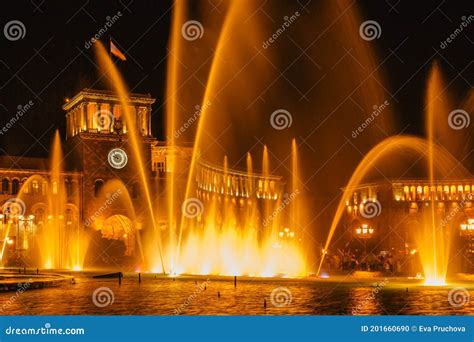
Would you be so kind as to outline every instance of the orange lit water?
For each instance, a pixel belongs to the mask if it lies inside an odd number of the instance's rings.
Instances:
[[[136,276],[126,276],[120,286],[116,280],[94,280],[89,277],[75,276],[76,284],[38,290],[26,291],[3,310],[2,315],[173,315],[185,302],[189,303],[182,311],[182,315],[350,315],[356,312],[360,315],[450,315],[454,314],[469,315],[474,314],[474,306],[465,305],[456,310],[450,306],[447,297],[448,289],[440,287],[430,288],[412,285],[407,293],[404,286],[388,285],[374,294],[373,282],[344,283],[336,280],[332,282],[316,282],[309,280],[239,279],[235,289],[232,279],[218,279],[210,276],[205,290],[197,290],[209,278],[205,277],[195,278],[165,278],[153,279],[153,276],[142,274],[142,283],[138,284]],[[112,290],[114,295],[114,303],[104,307],[96,307],[90,297],[98,287],[106,287]],[[273,306],[270,299],[272,291],[279,287],[285,287],[290,291],[292,300],[289,304],[279,307]],[[13,293],[0,293],[0,306],[9,301]],[[265,298],[267,302],[267,309],[262,305]],[[472,298],[474,291],[469,289]],[[221,295],[219,299],[217,292]]]

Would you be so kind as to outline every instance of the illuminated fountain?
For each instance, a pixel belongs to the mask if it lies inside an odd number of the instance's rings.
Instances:
[[[451,153],[456,147],[452,140],[457,141],[452,135],[452,130],[448,124],[449,106],[438,65],[434,62],[428,82],[426,101],[426,127],[427,135],[426,139],[408,136],[395,136],[387,138],[378,144],[366,154],[353,173],[348,183],[335,213],[324,248],[324,251],[328,249],[345,208],[354,191],[369,173],[382,165],[390,165],[390,158],[399,157],[408,152],[414,155],[423,157],[427,162],[429,189],[427,196],[429,209],[422,213],[422,224],[414,234],[425,276],[425,284],[432,286],[445,285],[448,271],[449,255],[452,235],[456,233],[452,231],[453,227],[447,224],[442,224],[443,217],[442,212],[436,209],[437,193],[435,184],[437,180],[443,180],[447,178],[464,179],[471,176],[469,172]],[[318,274],[320,273],[324,258],[324,253],[318,266]],[[445,147],[451,147],[450,152]],[[397,159],[398,164],[403,162]]]
[[[166,181],[166,207],[168,229],[167,233],[157,227],[155,215],[162,214],[163,208],[155,208],[150,193],[150,186],[139,143],[138,133],[132,129],[128,130],[132,152],[142,187],[146,195],[149,217],[145,224],[155,232],[151,238],[142,237],[144,254],[144,268],[156,272],[265,276],[282,275],[299,276],[304,274],[304,261],[299,242],[295,237],[294,227],[286,227],[279,208],[286,205],[281,178],[271,175],[268,148],[264,147],[261,174],[253,172],[252,157],[247,153],[247,168],[244,172],[231,169],[225,155],[222,166],[214,166],[203,159],[201,153],[205,151],[203,133],[210,125],[206,106],[202,106],[203,110],[201,114],[194,139],[194,148],[185,191],[181,195],[175,185],[175,162],[173,156],[167,159],[168,174]],[[238,24],[239,16],[246,7],[234,3],[230,8],[217,43],[217,52],[209,73],[209,81],[201,103],[206,103],[214,101],[219,72],[223,66],[219,64],[218,55],[231,53],[224,39],[231,28]],[[171,53],[168,71],[167,104],[166,108],[167,146],[172,149],[176,146],[173,134],[177,126],[178,110],[176,93],[179,75],[177,62]],[[125,110],[124,116],[128,128],[135,127],[133,115],[127,111],[127,91],[123,80],[101,44],[97,43],[97,56],[102,70],[106,72],[114,90],[118,95]],[[171,38],[174,53],[182,51],[181,23],[184,17],[184,2],[179,1],[175,9]],[[221,186],[208,192],[198,187],[204,184],[199,174],[211,169],[217,170],[216,175],[221,180],[214,179],[211,186]],[[187,214],[185,203],[198,205],[197,213]],[[296,213],[290,221],[296,228]],[[212,159],[219,159],[219,154],[211,154]],[[177,198],[184,198],[184,203],[178,203]],[[294,204],[291,210],[297,212]]]
[[[63,157],[59,134],[57,130],[52,144],[50,163],[50,174],[48,178],[38,175],[31,176],[22,185],[18,192],[17,197],[10,202],[10,207],[18,209],[14,213],[4,209],[4,215],[8,215],[5,236],[15,236],[15,252],[20,253],[36,250],[36,254],[28,266],[32,266],[49,269],[71,269],[78,270],[83,268],[85,257],[88,247],[88,237],[79,221],[79,214],[77,209],[79,193],[67,193],[66,188],[63,169]],[[24,204],[30,202],[30,196],[41,199],[30,208]],[[2,247],[2,258],[5,251],[5,243]],[[4,242],[13,241],[5,237]]]
[[[438,112],[446,113],[449,107],[442,98],[443,87],[438,68],[434,67],[429,81],[426,101],[427,139],[409,136],[390,136],[394,131],[390,106],[377,120],[375,133],[368,127],[364,135],[356,135],[363,158],[359,163],[359,157],[347,143],[342,146],[334,132],[355,127],[366,119],[366,110],[385,101],[378,63],[367,42],[360,39],[358,27],[360,20],[357,10],[347,0],[314,5],[321,8],[323,33],[308,53],[327,70],[329,80],[322,89],[314,88],[315,105],[305,106],[289,101],[281,103],[281,98],[292,98],[287,89],[275,87],[265,99],[254,96],[264,93],[282,68],[279,62],[289,56],[273,56],[276,46],[264,51],[259,47],[273,32],[265,32],[256,18],[242,20],[257,11],[258,4],[243,0],[226,3],[224,19],[201,18],[207,31],[199,42],[183,38],[183,26],[190,12],[185,1],[176,1],[173,10],[167,72],[166,97],[164,102],[166,127],[166,175],[163,198],[154,198],[157,186],[144,157],[145,150],[130,106],[126,84],[102,44],[95,44],[100,67],[119,99],[127,132],[118,138],[128,144],[146,206],[144,217],[137,217],[126,185],[117,179],[107,182],[97,195],[97,203],[104,202],[112,192],[120,190],[123,194],[114,205],[128,216],[98,217],[93,227],[101,230],[102,238],[124,242],[127,257],[135,256],[141,270],[169,274],[203,274],[269,276],[304,276],[313,271],[309,256],[313,241],[303,234],[323,227],[322,220],[308,220],[308,212],[327,207],[325,202],[319,208],[313,203],[335,197],[341,185],[347,184],[332,221],[317,272],[319,273],[335,232],[354,189],[374,170],[407,153],[426,160],[430,188],[457,167],[458,161],[443,149],[453,139],[435,123],[443,121]],[[48,268],[82,268],[88,241],[81,226],[66,218],[68,197],[65,190],[60,143],[56,134],[52,150],[50,184],[46,197],[45,216],[37,226],[41,265]],[[424,211],[423,224],[416,237],[427,284],[443,284],[446,278],[450,240],[449,228],[439,226],[440,216],[435,209],[435,195],[431,192],[429,210]],[[194,126],[183,133],[183,137],[194,143],[189,168],[182,172],[173,151],[181,142],[175,133],[189,117],[189,108],[201,104],[199,117]],[[267,121],[270,114],[281,106],[289,106],[294,115],[293,126],[287,130],[276,128]],[[334,65],[334,40],[350,41],[352,58],[340,58],[341,68]],[[200,57],[187,52],[197,43],[206,44],[213,52],[201,70]],[[302,65],[291,72],[308,84],[310,94],[316,78]],[[304,153],[294,136],[304,136],[302,144],[317,147],[317,152],[304,155],[304,167],[300,164],[299,155]],[[49,181],[40,176],[33,176],[23,185],[19,197],[27,196],[27,188]],[[206,74],[206,80],[189,89],[185,86],[195,71]],[[375,233],[373,226],[361,224],[355,231],[359,238],[367,238]],[[314,41],[303,24],[292,27],[299,39]],[[303,178],[303,174],[322,169],[327,164],[324,174]],[[184,189],[178,185],[181,171],[186,177]],[[3,238],[2,255],[10,240]],[[325,23],[332,26],[335,17],[334,28],[326,33]],[[306,125],[308,118],[315,119],[317,125]],[[461,170],[458,177],[470,176],[467,171]],[[5,225],[8,234],[14,223]],[[365,67],[353,66],[355,60]],[[285,47],[283,37],[278,43]]]

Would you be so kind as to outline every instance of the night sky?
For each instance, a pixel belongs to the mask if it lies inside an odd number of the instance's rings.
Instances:
[[[161,105],[165,87],[167,46],[169,37],[172,2],[168,0],[72,1],[20,0],[3,3],[0,18],[1,27],[13,20],[20,20],[27,30],[24,38],[12,42],[0,35],[1,52],[0,61],[0,126],[5,126],[18,106],[33,101],[34,105],[15,125],[0,137],[1,154],[45,156],[55,129],[59,128],[64,137],[65,126],[64,113],[61,108],[65,98],[72,96],[81,88],[106,88],[97,69],[93,48],[87,50],[84,45],[102,26],[107,17],[120,11],[124,15],[112,27],[102,41],[107,41],[110,34],[130,59],[125,62],[116,61],[130,88],[135,92],[151,93],[158,101],[154,107],[153,130],[158,138],[163,139],[163,109]],[[375,46],[380,60],[387,58],[383,67],[388,87],[397,95],[396,112],[402,127],[408,125],[407,133],[419,133],[422,127],[422,119],[419,114],[422,110],[426,78],[431,63],[425,63],[430,58],[439,60],[450,90],[460,96],[457,100],[461,101],[473,84],[474,67],[472,61],[474,23],[470,24],[458,37],[443,50],[440,45],[459,25],[463,17],[472,14],[472,1],[442,1],[374,0],[357,3],[364,18],[381,22],[383,38],[376,41]],[[311,6],[311,0],[298,0],[298,6]],[[218,9],[220,1],[215,1]]]

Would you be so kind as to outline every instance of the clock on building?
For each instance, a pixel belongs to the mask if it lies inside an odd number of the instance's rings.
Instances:
[[[115,149],[110,150],[108,154],[108,161],[110,165],[111,166],[116,169],[121,169],[125,167],[127,165],[128,159],[127,153],[122,149],[118,148],[113,148]]]

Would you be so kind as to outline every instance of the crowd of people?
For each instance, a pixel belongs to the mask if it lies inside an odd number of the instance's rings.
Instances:
[[[350,249],[343,250],[339,249],[336,252],[327,254],[324,260],[323,268],[327,270],[338,271],[368,271],[381,272],[393,275],[402,273],[403,264],[406,262],[406,257],[402,256],[396,256],[387,251],[381,251],[378,253],[353,251]]]

